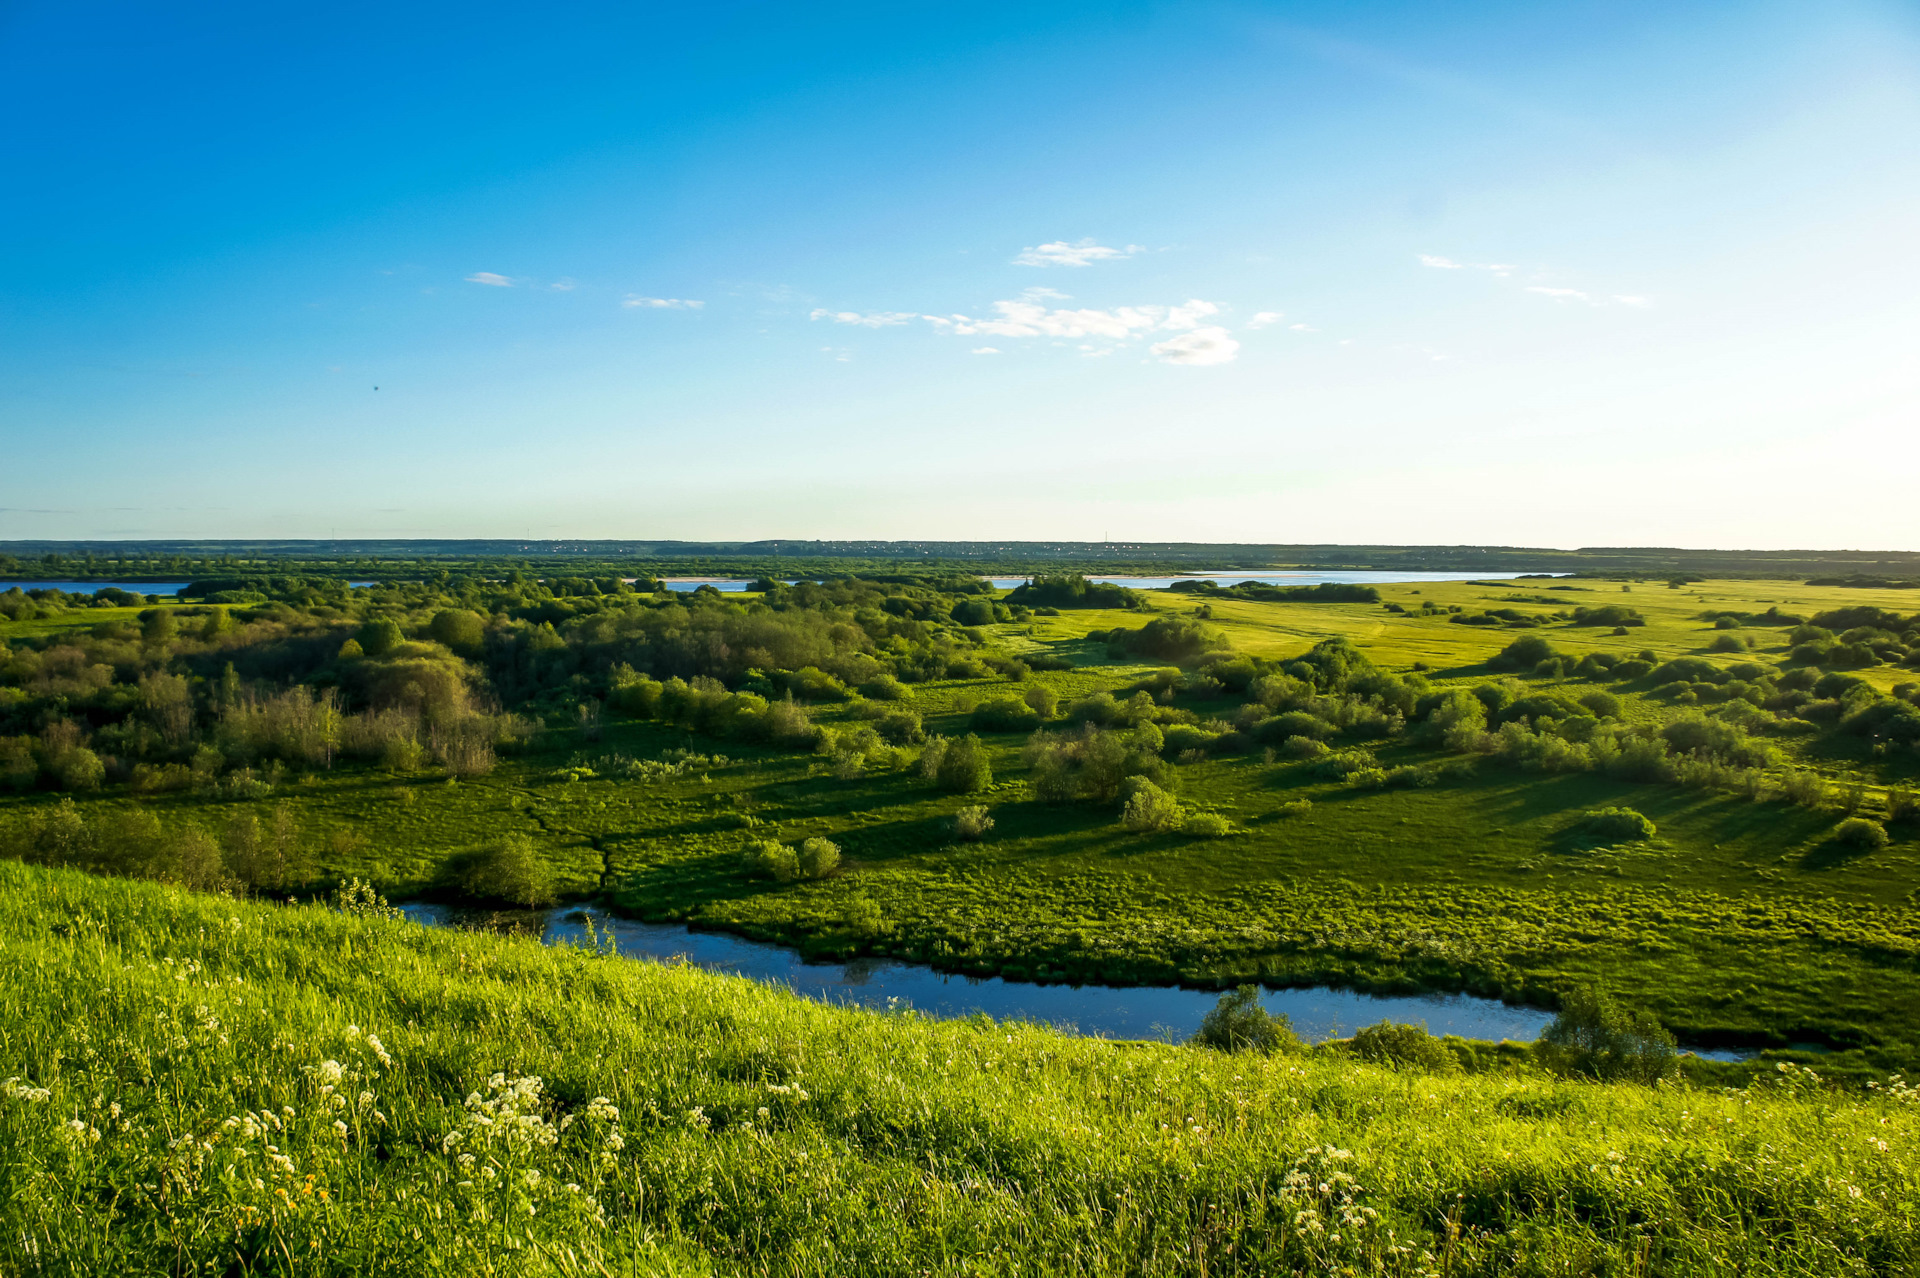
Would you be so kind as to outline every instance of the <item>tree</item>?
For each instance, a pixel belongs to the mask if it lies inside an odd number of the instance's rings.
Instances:
[[[988,751],[977,735],[970,734],[966,737],[945,742],[934,775],[936,782],[942,789],[959,793],[985,792],[994,783]]]
[[[468,655],[479,651],[484,640],[485,622],[477,613],[462,609],[446,609],[436,613],[429,626],[430,637],[457,653]]]
[[[461,876],[461,886],[470,896],[532,908],[549,905],[556,899],[550,868],[525,835],[515,834],[500,838],[477,849],[468,859]]]
[[[801,844],[797,859],[798,872],[806,878],[815,879],[823,878],[832,873],[840,864],[841,852],[839,846],[822,837],[810,837]]]
[[[367,621],[355,635],[365,656],[377,658],[385,655],[404,642],[404,635],[396,621],[385,616]]]
[[[1122,811],[1121,822],[1128,830],[1141,833],[1160,832],[1179,829],[1187,817],[1175,797],[1144,778],[1135,777],[1128,780],[1129,793]]]
[[[1606,1081],[1633,1081],[1652,1083],[1672,1072],[1676,1063],[1675,1040],[1650,1013],[1628,1013],[1594,985],[1569,994],[1560,1013],[1541,1036],[1536,1051],[1543,1065],[1556,1072]]]
[[[173,612],[164,608],[150,608],[138,614],[141,625],[143,643],[149,646],[163,646],[172,640],[178,632]]]
[[[1229,1052],[1252,1052],[1300,1051],[1303,1046],[1286,1015],[1269,1013],[1260,1005],[1260,989],[1246,983],[1223,995],[1208,1013],[1191,1041],[1196,1045]]]

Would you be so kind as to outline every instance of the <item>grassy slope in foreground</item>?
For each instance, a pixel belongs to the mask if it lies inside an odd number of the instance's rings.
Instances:
[[[1793,1074],[1740,1093],[1572,1084],[1540,1077],[1398,1074],[1325,1054],[1260,1058],[1071,1038],[1037,1028],[829,1009],[737,979],[304,908],[260,907],[143,884],[0,864],[0,979],[11,993],[0,1036],[0,1261],[6,1274],[600,1273],[1906,1273],[1920,1260],[1915,1106],[1908,1095],[1835,1096]]]

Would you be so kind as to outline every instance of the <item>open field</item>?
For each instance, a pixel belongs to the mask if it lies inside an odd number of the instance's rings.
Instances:
[[[1651,783],[1590,769],[1546,770],[1448,751],[1413,730],[1331,743],[1381,775],[1413,774],[1416,784],[1360,784],[1231,727],[1248,694],[1214,684],[1181,689],[1159,704],[1212,744],[1165,751],[1164,780],[1187,809],[1227,819],[1226,838],[1124,829],[1112,803],[1042,801],[1024,756],[1029,730],[980,733],[994,779],[985,791],[947,791],[919,775],[914,744],[836,762],[834,734],[856,731],[879,704],[858,697],[814,703],[815,750],[615,714],[589,725],[568,716],[581,695],[563,685],[536,704],[545,728],[488,770],[455,778],[422,757],[397,767],[344,761],[256,777],[242,792],[214,783],[141,794],[114,784],[73,794],[83,819],[134,810],[216,832],[283,810],[306,849],[313,883],[366,876],[394,894],[462,895],[454,870],[477,845],[524,834],[563,896],[597,895],[639,917],[731,929],[824,954],[889,953],[966,971],[1044,980],[1336,983],[1374,991],[1465,990],[1546,1005],[1590,981],[1656,1015],[1690,1044],[1757,1046],[1859,1077],[1920,1061],[1920,846],[1912,821],[1887,820],[1895,794],[1916,784],[1916,752],[1837,732],[1770,738],[1780,768],[1820,778],[1832,793],[1812,805],[1725,785]],[[1561,651],[1779,666],[1788,659],[1786,627],[1716,628],[1700,614],[1912,606],[1913,592],[1810,587],[1784,582],[1620,583],[1538,581],[1384,587],[1380,603],[1268,603],[1155,592],[1152,615],[1125,609],[1067,609],[975,626],[979,652],[1070,666],[914,681],[901,701],[932,736],[964,737],[978,703],[1045,687],[1062,706],[1042,735],[1067,738],[1066,707],[1100,690],[1124,695],[1163,663],[1110,655],[1103,632],[1203,610],[1235,654],[1287,662],[1327,638],[1345,638],[1384,672],[1422,671],[1431,694],[1510,678],[1525,695],[1614,696],[1613,722],[1652,729],[1691,713],[1638,681],[1488,671],[1487,662],[1520,636],[1540,635]],[[818,837],[838,844],[843,860],[829,876],[782,883],[751,872],[742,859],[754,845]],[[1625,602],[1644,617],[1635,627],[1462,625],[1444,609],[1509,609],[1522,618]],[[1584,811],[1630,806],[1658,826],[1654,838],[1596,845],[1573,829]],[[0,639],[43,646],[100,624],[104,609],[12,624]],[[1890,841],[1870,850],[1835,842],[1848,806],[1882,822]],[[21,820],[60,799],[43,790],[0,800],[0,815]],[[956,813],[984,806],[994,827],[978,841],[955,837]],[[1911,671],[1886,663],[1853,674],[1884,692],[1910,681]],[[695,605],[752,614],[757,595]],[[1706,652],[1732,632],[1744,646],[1736,654]]]
[[[0,978],[12,992],[0,1059],[0,1271],[25,1274],[1271,1274],[1895,1274],[1920,1263],[1915,1104],[1901,1088],[1846,1096],[1794,1072],[1729,1091],[1566,1082],[1532,1072],[1430,1073],[1365,1064],[1332,1049],[1267,1056],[1073,1038],[1031,1026],[834,1010],[736,979],[474,934],[0,864]]]

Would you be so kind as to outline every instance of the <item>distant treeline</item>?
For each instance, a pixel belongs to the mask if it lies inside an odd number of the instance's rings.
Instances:
[[[1284,586],[1254,581],[1245,581],[1232,586],[1223,587],[1213,580],[1174,582],[1169,589],[1181,593],[1266,602],[1347,603],[1378,603],[1382,597],[1376,587],[1347,583],[1320,583],[1313,585]]]
[[[1572,550],[1534,547],[1199,543],[780,541],[703,542],[442,540],[346,540],[342,541],[0,542],[0,576],[120,580],[288,576],[377,580],[428,580],[440,572],[500,576],[514,566],[534,576],[651,576],[817,577],[832,574],[915,571],[996,575],[1233,572],[1287,567],[1362,570],[1553,573],[1644,578],[1754,577],[1900,586],[1920,581],[1920,551],[1762,551],[1597,547]]]

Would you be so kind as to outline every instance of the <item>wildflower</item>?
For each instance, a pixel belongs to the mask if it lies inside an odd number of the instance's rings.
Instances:
[[[344,1121],[336,1120],[333,1125],[335,1132],[341,1139],[346,1140],[348,1133],[348,1128]]]
[[[378,1036],[368,1033],[365,1040],[368,1047],[383,1066],[391,1067],[393,1063],[392,1058]]]
[[[9,1077],[0,1087],[0,1093],[11,1099],[18,1099],[36,1103],[48,1101],[50,1095],[50,1089],[38,1088],[21,1083],[17,1077]]]

